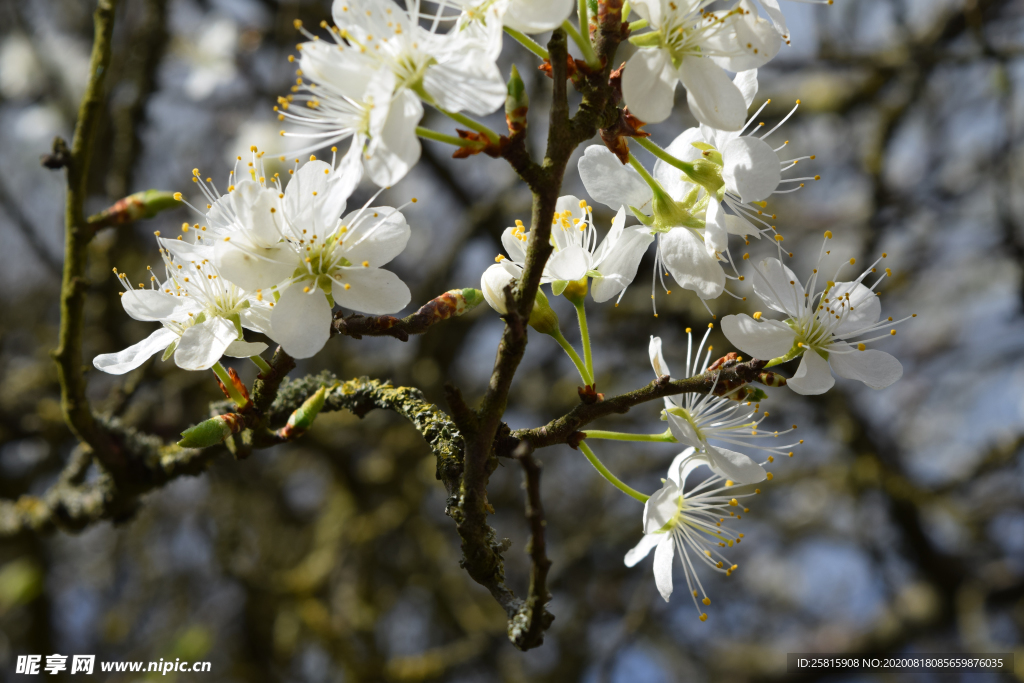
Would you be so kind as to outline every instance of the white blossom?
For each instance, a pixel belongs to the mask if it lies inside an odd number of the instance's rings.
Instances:
[[[281,131],[282,136],[308,139],[314,142],[298,153],[330,146],[347,139],[351,140],[348,154],[355,157],[354,163],[362,163],[369,178],[380,187],[396,184],[420,160],[421,148],[415,129],[423,114],[423,107],[416,94],[404,88],[395,93],[396,77],[392,70],[383,67],[378,60],[354,47],[320,41],[309,41],[301,45],[296,94],[278,98],[278,118],[300,124],[301,132]]]
[[[724,130],[739,130],[742,126],[746,112],[741,91],[726,74],[725,70],[737,72],[758,68],[775,56],[782,40],[769,21],[760,18],[751,0],[741,0],[729,10],[710,12],[705,10],[714,0],[637,0],[633,8],[648,22],[652,31],[630,38],[640,48],[627,62],[621,79],[624,100],[633,114],[646,122],[661,122],[671,113],[676,84],[681,82],[687,90],[687,102],[691,112],[700,122]]]
[[[266,332],[265,309],[254,296],[221,277],[216,267],[207,257],[212,255],[209,250],[183,242],[173,253],[162,247],[160,251],[165,263],[166,279],[159,284],[155,275],[150,275],[150,288],[133,289],[126,274],[115,272],[126,291],[122,293],[121,302],[126,312],[136,320],[161,323],[162,327],[140,342],[118,352],[97,356],[92,363],[96,368],[110,374],[124,374],[138,367],[155,354],[164,351],[164,360],[172,355],[176,364],[185,370],[205,370],[211,368],[222,356],[245,357],[259,354],[267,348],[266,344],[245,342],[242,336],[242,327]],[[173,241],[160,239],[162,246]],[[183,258],[183,254],[191,255],[193,259]]]
[[[266,178],[261,155],[255,151],[248,168],[250,178],[238,180],[240,173],[232,170],[228,193],[220,197],[212,183],[198,182],[208,199],[207,223],[196,237],[213,249],[215,263],[225,278],[262,294],[273,289],[268,334],[296,359],[317,354],[329,338],[333,304],[370,315],[396,313],[411,300],[407,285],[395,274],[381,268],[404,250],[411,230],[399,208],[366,206],[346,214],[347,201],[359,178],[359,166],[332,165],[313,158],[289,171],[292,178],[283,188],[279,177]]]
[[[657,235],[656,259],[652,287],[668,272],[681,287],[694,292],[703,300],[716,299],[724,290],[726,278],[714,245],[708,246],[706,231],[693,227],[703,223],[699,213],[707,207],[707,198],[697,199],[699,188],[690,184],[687,197],[676,193],[684,186],[678,181],[679,171],[666,165],[655,168],[654,180],[662,186],[660,198],[632,166],[624,166],[613,153],[602,145],[592,145],[586,149],[578,164],[580,175],[588,194],[595,200],[617,211],[626,205],[638,215],[653,213],[653,230]],[[677,203],[683,200],[691,201],[692,211],[681,210]],[[667,205],[670,211],[661,211]]]
[[[421,0],[409,0],[405,10],[392,0],[334,0],[333,16],[337,29],[332,31],[336,42],[348,41],[354,49],[336,50],[337,58],[345,59],[350,54],[365,54],[394,74],[396,91],[409,90],[428,102],[450,111],[486,115],[503,106],[507,92],[505,83],[495,62],[493,47],[482,40],[478,31],[441,31],[441,8],[434,15],[427,15],[429,26],[421,26]]]
[[[503,25],[527,34],[546,32],[559,27],[569,16],[576,4],[573,0],[448,0],[449,3],[462,8],[463,13],[459,20],[460,27],[473,22],[479,24],[484,30],[491,29],[489,22],[496,16],[500,50],[500,30]]]
[[[735,400],[728,395],[716,396],[713,388],[706,394],[689,393],[665,398],[664,416],[674,437],[694,450],[689,457],[693,461],[707,464],[717,474],[729,480],[743,484],[757,483],[768,476],[763,467],[750,457],[725,446],[757,449],[768,453],[767,462],[773,462],[775,456],[788,455],[795,444],[776,446],[764,446],[757,442],[765,440],[774,440],[792,430],[767,432],[758,428],[767,415],[763,414],[757,417],[760,407]],[[710,332],[710,325],[694,354],[691,333],[687,327],[687,352],[686,377],[692,377],[703,373],[708,366],[712,350],[710,346],[701,364],[703,346]],[[659,337],[651,336],[649,353],[656,375],[663,376],[671,373],[662,353],[662,343]]]
[[[624,562],[627,567],[634,566],[654,550],[653,568],[656,586],[664,600],[668,601],[673,592],[672,563],[677,554],[683,567],[687,586],[702,622],[708,617],[697,601],[706,606],[711,603],[696,571],[697,564],[704,564],[712,571],[729,576],[739,567],[722,554],[722,548],[731,548],[745,537],[729,526],[748,511],[739,501],[756,493],[736,493],[730,490],[731,484],[715,473],[686,492],[685,487],[688,476],[695,468],[688,449],[677,456],[670,467],[662,488],[646,501],[643,515],[644,535],[638,544],[625,555]]]
[[[772,365],[801,356],[801,362],[795,374],[787,383],[796,393],[808,395],[822,394],[832,387],[835,381],[830,370],[842,377],[861,381],[873,389],[883,389],[902,377],[902,367],[898,360],[886,352],[867,348],[868,344],[896,334],[894,328],[879,336],[865,337],[906,319],[894,322],[891,317],[880,321],[881,304],[874,290],[890,272],[888,268],[869,288],[863,281],[875,270],[881,258],[852,281],[837,281],[840,270],[817,291],[821,257],[830,252],[823,247],[806,289],[791,270],[775,258],[764,259],[753,270],[754,291],[766,306],[787,316],[783,321],[764,318],[761,313],[726,316],[722,322],[723,332],[736,347],[758,358],[772,360]],[[832,233],[826,232],[826,241]]]
[[[599,245],[592,209],[586,202],[570,194],[558,198],[552,221],[551,242],[555,251],[547,261],[541,283],[553,283],[553,291],[559,295],[567,282],[577,281],[587,277],[592,278],[591,294],[596,303],[606,301],[623,292],[635,277],[641,258],[654,238],[650,229],[643,226],[625,227],[625,207],[620,206],[608,233]],[[525,263],[529,234],[520,220],[515,226],[506,229],[502,236],[502,242],[512,266],[521,271]],[[498,256],[500,262],[505,262],[504,257]]]

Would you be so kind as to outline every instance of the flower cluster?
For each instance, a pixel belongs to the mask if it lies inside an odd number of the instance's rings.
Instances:
[[[217,365],[222,355],[255,358],[267,345],[243,341],[243,328],[261,332],[280,344],[292,357],[305,358],[316,354],[329,339],[333,305],[368,314],[395,313],[408,304],[411,292],[399,277],[382,267],[404,250],[411,231],[400,209],[368,205],[346,213],[346,204],[361,175],[361,167],[333,159],[331,164],[313,158],[287,171],[291,179],[284,183],[278,173],[267,179],[263,154],[252,148],[252,160],[244,168],[240,156],[228,178],[227,193],[221,195],[210,178],[202,179],[197,168],[192,175],[205,200],[205,211],[189,204],[202,218],[202,223],[184,224],[177,240],[157,236],[166,274],[163,280],[152,274],[149,288],[131,289],[126,275],[118,275],[127,288],[121,299],[126,312],[135,319],[162,323],[162,328],[142,342],[117,353],[101,355],[93,361],[97,368],[114,375],[128,372],[162,349],[184,370],[205,370]]]
[[[265,343],[245,341],[245,329],[264,334],[297,359],[318,353],[331,335],[334,306],[374,316],[397,313],[411,301],[409,288],[385,266],[404,250],[411,234],[402,209],[370,204],[349,211],[348,200],[364,177],[383,189],[402,179],[419,160],[421,137],[457,146],[456,158],[481,151],[500,156],[510,141],[474,119],[504,106],[512,138],[524,126],[528,101],[516,70],[506,84],[496,64],[507,34],[548,62],[548,53],[528,35],[560,28],[572,37],[584,59],[571,62],[579,78],[603,78],[612,102],[620,91],[625,106],[616,129],[600,132],[603,143],[586,147],[577,167],[590,199],[615,213],[604,235],[589,201],[570,195],[559,197],[550,219],[535,202],[541,224],[509,226],[500,237],[504,250],[481,276],[482,297],[501,315],[509,315],[508,301],[531,264],[553,296],[565,296],[577,310],[583,356],[567,341],[543,288],[537,292],[528,323],[563,347],[580,373],[583,402],[600,402],[585,308],[588,290],[594,303],[621,299],[654,243],[652,302],[666,275],[707,303],[745,287],[780,317],[726,315],[720,325],[728,341],[753,358],[741,380],[720,378],[743,361],[734,351],[713,361],[708,328],[697,345],[688,327],[684,377],[673,379],[658,336],[651,336],[648,352],[660,388],[669,387],[660,415],[669,427],[661,434],[628,434],[587,428],[577,446],[607,481],[644,504],[642,540],[624,559],[632,567],[653,550],[656,585],[666,601],[672,593],[672,558],[678,556],[701,620],[710,601],[695,568],[701,564],[728,576],[738,567],[721,554],[744,537],[730,528],[748,510],[738,501],[761,492],[751,487],[773,478],[765,467],[803,442],[784,436],[796,429],[763,429],[765,392],[749,386],[749,378],[806,395],[822,394],[835,384],[831,372],[881,390],[901,378],[902,366],[892,355],[867,346],[895,333],[893,318],[882,319],[877,289],[890,270],[877,275],[881,259],[852,279],[820,278],[830,231],[806,287],[782,261],[788,257],[767,202],[774,195],[797,191],[819,176],[796,176],[794,168],[815,156],[790,156],[771,138],[801,104],[768,130],[758,119],[770,99],[748,116],[758,92],[758,70],[791,40],[777,0],[634,0],[638,20],[619,16],[635,49],[624,65],[618,90],[606,55],[596,56],[587,1],[551,0],[335,0],[327,41],[295,23],[307,40],[298,45],[296,83],[275,107],[279,119],[296,126],[280,134],[302,141],[302,155],[330,146],[332,162],[296,159],[287,179],[267,173],[264,156],[253,147],[251,162],[238,157],[223,194],[195,169],[193,180],[204,198],[191,206],[202,218],[173,239],[158,237],[164,273],[134,288],[122,272],[124,310],[133,318],[162,324],[150,337],[118,353],[97,356],[95,367],[115,375],[130,371],[160,352],[187,370],[213,369],[226,386],[235,379],[220,366],[221,356],[250,357],[263,369]],[[649,497],[619,481],[597,457],[589,444],[601,439],[681,444],[661,489]],[[648,140],[641,126],[668,120],[680,82],[697,126],[682,131],[665,150]],[[740,273],[750,254],[734,260],[729,241],[763,239],[775,253]],[[466,128],[455,137],[419,126],[427,105]],[[236,427],[223,421],[188,436],[188,445],[208,445]],[[320,407],[312,404],[279,434],[291,439],[306,429]],[[789,380],[765,369],[800,359]],[[656,159],[650,170],[628,150],[633,143]],[[579,12],[579,30],[567,20],[574,6]]]

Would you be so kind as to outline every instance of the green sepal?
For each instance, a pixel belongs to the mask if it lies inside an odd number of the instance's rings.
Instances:
[[[165,361],[169,359],[174,353],[180,339],[176,339],[167,347],[161,357],[161,361]]]
[[[569,283],[568,281],[564,280],[556,280],[551,283],[552,292],[554,296],[558,296],[562,294],[565,290]]]

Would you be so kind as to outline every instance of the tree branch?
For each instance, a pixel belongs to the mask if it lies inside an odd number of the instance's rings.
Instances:
[[[661,376],[646,386],[627,393],[590,404],[582,403],[573,408],[570,412],[539,428],[515,430],[500,448],[501,454],[509,454],[522,442],[528,442],[534,449],[560,444],[574,444],[574,439],[586,438],[578,435],[583,427],[596,419],[613,414],[624,414],[637,405],[669,396],[685,393],[707,393],[714,389],[716,393],[725,393],[719,389],[757,382],[770,386],[778,386],[785,382],[776,374],[762,371],[768,361],[754,360],[730,365],[689,378],[672,381],[668,375]]]
[[[86,250],[93,233],[83,214],[83,205],[87,191],[88,170],[93,150],[93,143],[103,103],[104,81],[110,61],[115,0],[99,0],[94,16],[94,42],[90,62],[90,76],[79,110],[70,156],[66,165],[67,192],[65,214],[65,252],[61,292],[59,343],[53,355],[57,365],[61,394],[61,405],[65,421],[78,438],[89,446],[104,465],[116,470],[122,468],[125,462],[123,456],[112,449],[106,435],[97,426],[85,394],[86,383],[82,367],[82,334],[84,321]]]
[[[408,341],[409,336],[424,333],[434,324],[452,318],[460,316],[483,301],[482,292],[472,288],[450,290],[426,303],[415,312],[401,319],[389,315],[375,316],[366,316],[354,314],[344,318],[340,312],[335,315],[332,332],[359,339],[363,336],[390,336],[403,341]]]

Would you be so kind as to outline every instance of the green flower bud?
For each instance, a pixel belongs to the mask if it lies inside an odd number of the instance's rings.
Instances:
[[[560,336],[559,321],[558,316],[551,307],[546,296],[542,291],[538,289],[533,309],[532,309],[529,321],[529,325],[539,332],[555,337]]]
[[[527,115],[529,104],[529,99],[523,82],[515,65],[513,65],[507,87],[507,95],[505,106],[506,120],[510,134],[516,134],[524,131],[527,125]]]
[[[327,387],[321,386],[316,392],[305,400],[301,406],[290,415],[286,425],[277,431],[277,436],[283,440],[292,440],[304,434],[312,425],[315,419],[323,407],[325,402]]]
[[[215,445],[220,443],[233,434],[237,433],[243,429],[245,425],[244,418],[234,413],[219,415],[203,422],[182,432],[182,438],[177,445],[183,448],[203,448]]]

